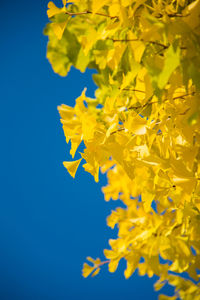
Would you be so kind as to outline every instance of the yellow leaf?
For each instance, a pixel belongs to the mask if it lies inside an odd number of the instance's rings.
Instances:
[[[114,259],[112,259],[109,264],[108,266],[109,270],[109,272],[113,273],[114,272],[115,272],[118,266],[119,262],[120,259],[118,258]]]
[[[73,117],[74,113],[74,109],[72,107],[62,104],[62,105],[57,107],[58,110],[62,119],[71,119]]]
[[[74,178],[78,167],[82,159],[81,157],[81,159],[74,161],[68,162],[64,161],[66,162],[63,162],[64,167],[68,170],[69,174]]]
[[[136,115],[133,113],[134,114],[129,114],[128,119],[124,124],[124,127],[130,131],[131,132],[137,135],[142,135],[146,134],[146,130],[147,124],[146,120],[138,115]]]
[[[111,16],[115,16],[119,15],[120,10],[120,6],[119,3],[113,3],[113,4],[109,6],[109,13]]]
[[[62,39],[63,34],[67,24],[68,20],[65,21],[61,23],[53,23],[52,25],[54,32],[56,36],[59,40]]]
[[[90,174],[94,176],[95,181],[98,182],[99,180],[99,166],[97,162],[95,162],[94,165],[88,164],[90,163],[85,163],[83,166],[83,167],[85,170],[86,171],[90,173]]]
[[[58,8],[51,0],[48,4],[48,8],[47,13],[48,17],[50,18],[55,15],[58,14],[60,14],[62,12],[60,8]]]
[[[85,278],[89,276],[93,271],[94,270],[94,266],[91,266],[86,263],[84,263],[83,265],[82,274],[84,278],[85,276]]]
[[[153,199],[154,201],[155,194],[154,194],[149,191],[145,190],[142,194],[142,201],[145,212],[150,212],[152,210],[151,206]]]
[[[185,22],[193,29],[197,31],[197,33],[200,33],[200,0],[197,0],[193,2],[186,8],[186,14],[187,12],[188,16],[184,18]]]
[[[105,249],[104,252],[105,257],[111,260],[113,260],[117,258],[118,257],[118,253],[117,253],[112,250]]]
[[[114,105],[116,100],[114,97],[110,98],[112,97],[107,97],[104,105],[104,109],[105,113],[109,114],[110,113],[114,110]]]
[[[191,254],[191,252],[189,248],[185,242],[180,239],[177,239],[177,246],[184,255],[184,256],[189,257]]]
[[[83,49],[84,55],[87,56],[89,52],[92,48],[98,39],[99,37],[98,33],[95,28],[91,27],[92,28],[89,28],[87,32],[87,36],[85,35],[82,37],[81,42]]]
[[[137,37],[131,32],[130,31],[128,37],[130,40],[134,40],[136,41],[131,41],[130,44],[135,60],[135,61],[140,63],[141,59],[145,49],[145,44],[141,41],[137,40]]]
[[[94,274],[93,272],[92,277],[96,276],[99,273],[100,269],[99,267],[101,263],[101,261],[98,257],[95,261],[93,258],[89,257],[87,257],[87,260],[91,262],[94,265],[92,266],[91,266],[86,263],[85,262],[83,266],[82,273],[83,277],[88,277],[94,270]]]
[[[127,267],[125,271],[124,272],[125,278],[128,279],[134,272],[138,266],[138,264],[140,260],[140,256],[135,254],[136,255],[132,255],[132,256],[127,258]]]
[[[92,277],[96,276],[100,271],[100,268],[97,268],[92,275]]]
[[[83,138],[86,142],[87,141],[93,138],[94,136],[95,129],[96,125],[96,117],[93,115],[85,114],[87,115],[83,115],[82,120],[82,126]]]
[[[87,260],[94,264],[95,264],[95,260],[93,258],[88,256],[89,257],[86,257]]]
[[[96,260],[88,256],[86,259],[92,263],[97,266],[98,265],[102,262],[101,261],[98,257]]]
[[[125,88],[132,82],[133,82],[134,79],[137,74],[138,70],[139,72],[140,66],[139,64],[134,64],[134,66],[133,70],[130,71],[132,72],[128,72],[125,76],[123,73],[123,80],[121,85],[120,88],[121,89],[123,90]]]
[[[164,281],[158,280],[154,285],[154,287],[155,291],[159,291],[166,283],[166,281]]]
[[[103,6],[108,4],[110,1],[111,0],[95,0],[94,2],[93,0],[92,7],[92,12],[95,13],[100,10]]]
[[[123,6],[125,7],[131,5],[133,2],[133,0],[123,0],[121,1],[122,5]]]
[[[149,150],[146,144],[142,145],[133,147],[134,148],[130,151],[134,151],[138,153],[140,158],[142,158],[142,159],[148,156],[149,156]]]
[[[72,139],[71,137],[71,146],[70,153],[72,157],[73,158],[74,158],[76,151],[79,146],[81,142],[81,140],[80,136],[76,135],[78,136],[75,135]]]

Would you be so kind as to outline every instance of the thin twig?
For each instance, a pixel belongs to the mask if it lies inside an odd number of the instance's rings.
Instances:
[[[190,15],[190,14],[185,15],[177,13],[171,13],[166,15],[169,17],[186,17]],[[160,18],[161,18],[165,15],[163,14],[159,14],[159,15],[155,17]]]
[[[99,264],[98,263],[98,267],[102,267],[101,266],[110,262],[110,260],[106,260],[108,261],[104,261]]]
[[[114,134],[121,131],[125,130],[125,128],[120,128],[116,130],[111,133],[110,135]]]
[[[121,39],[107,38],[108,39],[113,41],[114,42],[131,42],[138,41],[148,43],[154,44],[162,47],[165,49],[167,49],[169,46],[163,44],[156,41],[145,41],[142,39]]]
[[[153,102],[148,102],[143,105],[138,106],[136,107],[132,106],[127,109],[133,109],[144,108],[145,106],[153,104],[158,103],[158,101],[151,101]],[[193,93],[189,93],[184,95],[173,97],[172,100],[181,99],[183,99],[185,97],[192,95],[192,96],[195,95],[195,92],[191,92]],[[163,102],[168,101],[169,99],[167,98],[162,101]]]
[[[88,14],[92,14],[101,16],[106,17],[112,19],[119,19],[119,17],[117,16],[112,16],[101,13],[94,13],[91,11],[87,11],[89,10],[82,12],[75,12],[77,13],[70,12],[66,12],[64,13],[70,16],[84,15]]]
[[[189,93],[181,96],[177,96],[172,98],[174,100],[181,98],[183,98],[187,96],[194,96],[195,94],[195,92],[191,92],[193,93]]]
[[[125,91],[131,91],[135,92],[146,93],[144,91],[136,89],[132,89],[126,88],[120,89],[119,87],[120,90]]]

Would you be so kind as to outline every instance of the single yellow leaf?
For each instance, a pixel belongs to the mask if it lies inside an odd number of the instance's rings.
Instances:
[[[65,29],[67,24],[68,20],[65,21],[61,23],[53,23],[52,26],[55,34],[58,39],[61,40]]]
[[[81,140],[80,136],[76,135],[72,138],[71,139],[71,146],[70,153],[72,157],[73,158],[74,158],[76,151],[79,146],[81,142]]]
[[[128,279],[135,271],[138,266],[140,259],[140,255],[138,255],[134,254],[127,258],[127,267],[125,271],[124,272],[125,278]]]
[[[85,278],[89,276],[93,271],[94,270],[94,266],[91,266],[86,263],[84,263],[83,265],[82,274],[84,278],[85,276]]]
[[[58,14],[62,13],[61,12],[61,9],[56,6],[51,0],[48,4],[48,8],[47,13],[48,17],[50,18],[55,15]]]
[[[101,9],[102,7],[110,2],[110,0],[95,0],[94,2],[93,0],[92,7],[92,12],[95,13]]]
[[[98,257],[96,260],[91,257],[88,256],[86,259],[92,263],[97,266],[98,265],[102,262],[101,261]]]
[[[109,272],[113,273],[114,272],[115,272],[118,266],[119,262],[120,259],[118,258],[114,259],[112,259],[109,264],[108,266],[109,270]]]
[[[96,276],[100,271],[100,268],[98,268],[93,272],[92,277]]]
[[[154,287],[155,291],[159,291],[166,283],[166,281],[164,281],[158,280],[154,285]]]
[[[68,170],[69,174],[74,178],[79,165],[82,159],[81,157],[81,159],[74,161],[68,162],[64,161],[66,162],[63,162],[64,167]]]
[[[141,59],[145,49],[145,44],[141,41],[137,40],[137,37],[132,33],[134,32],[129,32],[128,38],[131,40],[132,40],[130,43],[131,48],[136,62],[140,63]],[[132,41],[134,40],[136,41]]]

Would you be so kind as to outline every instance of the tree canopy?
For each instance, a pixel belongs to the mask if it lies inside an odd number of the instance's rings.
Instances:
[[[82,159],[85,162],[82,167],[93,176],[95,181],[99,181],[99,169],[107,174],[108,184],[103,190],[106,201],[120,199],[126,207],[117,207],[106,220],[109,227],[118,227],[118,237],[109,240],[110,249],[104,249],[105,261],[88,257],[90,264],[84,263],[83,276],[96,275],[102,265],[107,263],[110,273],[115,271],[121,259],[125,259],[128,264],[124,274],[127,279],[138,269],[139,274],[151,277],[155,274],[159,277],[154,289],[159,290],[167,283],[175,287],[174,297],[160,295],[160,299],[200,299],[200,159],[200,1],[174,0],[75,0],[71,2],[63,0],[63,7],[59,8],[53,2],[49,2],[47,13],[50,20],[44,32],[48,37],[47,57],[54,71],[62,76],[66,76],[72,65],[83,73],[87,68],[96,69],[93,79],[97,87],[94,99],[86,96],[86,88],[76,100],[74,108],[64,104],[58,107],[67,143],[71,141],[71,151],[72,161],[63,163],[73,178]],[[72,160],[81,142],[86,146],[78,160]]]

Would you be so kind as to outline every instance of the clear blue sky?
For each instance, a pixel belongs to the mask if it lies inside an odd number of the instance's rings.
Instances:
[[[1,162],[0,183],[1,187],[0,208],[0,300],[49,299],[55,300],[64,299],[68,300],[119,299],[157,299],[157,294],[153,290],[153,280],[146,277],[138,277],[137,273],[127,281],[123,278],[124,262],[120,264],[119,270],[115,274],[110,274],[105,265],[97,277],[85,279],[81,276],[81,269],[86,256],[99,257],[103,258],[102,250],[108,246],[107,242],[110,237],[114,238],[116,233],[110,230],[106,225],[106,218],[118,202],[105,203],[100,187],[106,184],[106,179],[102,176],[99,184],[94,183],[93,177],[80,168],[74,181],[64,168],[62,162],[69,159],[69,148],[66,144],[56,107],[62,103],[74,106],[74,101],[80,94],[84,87],[88,86],[88,96],[93,96],[95,88],[89,70],[84,74],[72,69],[68,77],[64,79],[53,73],[50,65],[46,59],[46,50],[47,38],[42,34],[44,26],[47,22],[46,9],[48,1],[44,0],[26,1],[0,1],[1,15],[0,21],[1,25],[1,71],[0,75],[1,95],[0,125],[1,131],[1,141],[0,154]]]

